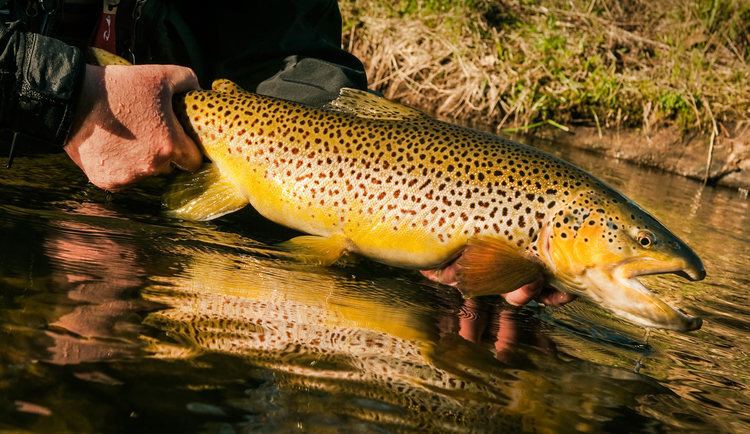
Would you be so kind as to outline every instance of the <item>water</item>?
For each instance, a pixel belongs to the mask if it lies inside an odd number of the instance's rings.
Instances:
[[[705,261],[708,279],[691,283],[676,277],[650,277],[648,283],[666,299],[704,318],[704,328],[691,334],[645,330],[622,322],[582,300],[560,308],[510,308],[499,299],[464,302],[455,290],[427,282],[417,274],[354,258],[342,265],[327,268],[302,265],[273,255],[272,244],[295,235],[246,210],[209,224],[187,224],[159,215],[160,180],[110,197],[90,186],[63,155],[17,160],[12,170],[0,174],[0,432],[260,432],[587,431],[646,431],[748,432],[750,428],[750,304],[748,299],[750,244],[750,202],[731,190],[706,188],[690,180],[567,149],[563,155],[618,187],[648,209],[693,246]]]

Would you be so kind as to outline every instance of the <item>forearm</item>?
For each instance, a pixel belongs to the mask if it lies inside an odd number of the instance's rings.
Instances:
[[[52,145],[63,146],[70,130],[83,81],[84,63],[80,50],[55,39],[21,31],[19,26],[14,23],[9,25],[0,23],[0,128],[7,129],[37,138]]]

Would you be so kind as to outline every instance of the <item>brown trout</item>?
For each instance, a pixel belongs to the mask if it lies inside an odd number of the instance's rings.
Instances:
[[[286,247],[329,264],[350,251],[390,265],[416,269],[435,269],[456,260],[459,267],[456,286],[468,296],[504,293],[544,276],[557,289],[588,297],[618,315],[645,326],[685,330],[700,328],[700,319],[687,316],[659,300],[635,278],[640,275],[675,272],[697,281],[706,275],[698,255],[638,205],[586,172],[537,149],[485,133],[441,122],[415,110],[362,91],[343,89],[340,97],[323,110],[247,92],[227,81],[217,81],[211,91],[190,91],[178,104],[177,111],[212,163],[201,172],[176,185],[168,197],[172,215],[186,219],[209,220],[249,205],[274,222],[311,234],[290,240]]]
[[[467,296],[505,293],[542,278],[559,290],[589,298],[610,311],[639,325],[685,331],[699,329],[703,321],[678,311],[656,297],[636,279],[640,276],[674,272],[695,281],[706,277],[700,258],[681,240],[631,200],[583,170],[532,147],[490,134],[441,122],[418,111],[363,91],[345,89],[327,108],[316,108],[248,92],[226,80],[217,80],[211,90],[192,91],[174,100],[183,125],[211,161],[202,171],[179,179],[164,198],[172,216],[193,220],[211,220],[250,204],[267,219],[311,235],[291,239],[284,247],[326,265],[350,251],[392,266],[423,270],[457,264],[456,286]]]

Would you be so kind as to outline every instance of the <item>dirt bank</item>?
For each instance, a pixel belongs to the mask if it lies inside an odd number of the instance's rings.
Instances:
[[[592,150],[614,157],[661,169],[701,181],[705,181],[710,185],[720,185],[739,189],[750,190],[750,126],[746,125],[742,128],[736,128],[731,131],[723,128],[716,136],[711,157],[709,157],[711,138],[703,134],[684,135],[675,128],[664,128],[649,135],[633,129],[606,131],[599,132],[596,128],[586,127],[573,128],[571,133],[557,132],[549,132],[544,136],[569,146]],[[710,159],[710,163],[710,171],[706,170]]]

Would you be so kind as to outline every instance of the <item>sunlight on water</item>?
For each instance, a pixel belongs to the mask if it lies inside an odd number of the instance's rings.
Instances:
[[[702,330],[688,334],[646,330],[623,322],[584,300],[556,309],[531,306],[516,310],[497,298],[463,300],[455,290],[427,282],[416,273],[353,258],[331,268],[301,265],[276,254],[273,244],[294,235],[247,210],[208,224],[189,224],[163,218],[159,213],[160,181],[110,197],[87,185],[63,156],[16,160],[13,170],[0,172],[0,392],[0,432],[137,432],[168,429],[183,432],[376,431],[583,432],[675,430],[745,432],[750,428],[750,311],[747,288],[750,283],[750,203],[731,190],[707,188],[693,181],[566,149],[560,155],[600,176],[650,210],[703,257],[709,277],[701,282],[688,282],[675,276],[648,278],[648,283],[665,299],[705,319]],[[547,151],[558,152],[552,144],[541,144]]]

